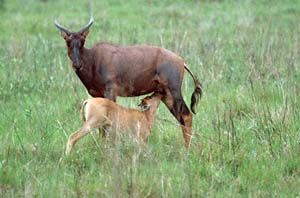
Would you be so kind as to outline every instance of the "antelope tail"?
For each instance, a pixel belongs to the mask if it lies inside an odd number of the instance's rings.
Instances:
[[[85,114],[85,109],[86,105],[88,102],[88,100],[85,100],[82,105],[81,109],[80,110],[80,117],[85,123],[86,119]]]
[[[196,107],[198,104],[202,96],[203,92],[202,86],[198,79],[197,78],[191,71],[185,63],[184,62],[184,66],[185,70],[187,70],[189,74],[190,74],[193,79],[195,87],[194,91],[191,97],[191,103],[190,107],[192,112],[195,114],[196,114],[196,110],[195,112]]]

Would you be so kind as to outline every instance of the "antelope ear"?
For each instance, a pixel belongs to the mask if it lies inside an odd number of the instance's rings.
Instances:
[[[143,105],[143,100],[145,99],[141,99],[139,104],[137,105],[141,108]]]
[[[87,36],[89,32],[89,29],[86,30],[81,33],[81,36],[85,39]]]
[[[65,31],[61,31],[61,36],[66,40],[70,35],[66,32]]]

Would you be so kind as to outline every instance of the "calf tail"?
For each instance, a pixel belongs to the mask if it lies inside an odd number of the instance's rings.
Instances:
[[[88,102],[88,100],[85,100],[82,105],[80,112],[80,116],[83,121],[85,122],[86,120],[85,113],[85,109],[86,105]]]
[[[191,103],[190,107],[192,112],[195,114],[196,114],[196,110],[195,112],[196,107],[198,104],[202,96],[203,92],[202,86],[198,79],[197,78],[191,71],[185,63],[184,62],[184,67],[192,77],[194,82],[195,88],[193,93],[191,97]]]

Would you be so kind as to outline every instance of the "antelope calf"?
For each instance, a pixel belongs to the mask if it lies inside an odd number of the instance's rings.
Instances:
[[[84,124],[82,128],[77,131],[69,136],[68,142],[66,146],[66,154],[70,153],[75,143],[81,138],[86,135],[94,129],[98,128],[103,129],[109,129],[110,133],[114,133],[111,135],[115,135],[119,132],[123,132],[130,133],[146,142],[146,140],[150,134],[155,115],[156,110],[159,105],[160,101],[162,97],[159,93],[155,93],[150,96],[144,98],[139,105],[141,110],[134,109],[128,108],[123,107],[112,101],[108,99],[102,98],[92,98],[84,101],[81,110],[81,116],[84,120]]]

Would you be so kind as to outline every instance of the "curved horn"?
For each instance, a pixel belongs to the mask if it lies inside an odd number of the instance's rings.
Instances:
[[[79,32],[82,33],[88,29],[89,29],[92,24],[93,24],[94,20],[92,16],[90,16],[90,19],[87,25],[80,30]]]
[[[69,34],[72,32],[70,31],[66,28],[58,23],[57,19],[55,19],[54,23],[56,27],[62,31],[63,31]]]

